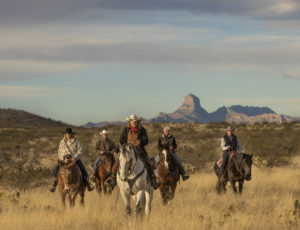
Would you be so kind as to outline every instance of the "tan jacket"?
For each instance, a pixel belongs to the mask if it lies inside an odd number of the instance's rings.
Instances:
[[[62,139],[59,145],[58,152],[58,154],[59,160],[63,160],[64,156],[67,155],[71,155],[77,160],[79,160],[82,154],[82,147],[79,141],[75,138],[72,139],[68,141],[64,139]]]

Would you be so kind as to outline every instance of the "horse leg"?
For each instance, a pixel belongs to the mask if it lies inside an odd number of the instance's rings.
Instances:
[[[150,214],[151,210],[151,205],[153,198],[153,188],[151,187],[150,186],[149,190],[145,191],[145,198],[146,202],[145,207],[145,215],[148,216]]]
[[[145,193],[142,189],[142,191],[140,191],[136,194],[135,199],[136,197],[135,210],[136,216],[138,216],[141,212],[141,207],[143,200],[144,202],[145,197]]]
[[[162,185],[160,189],[161,194],[163,203],[163,205],[166,205],[168,201],[167,198],[167,192],[166,191],[167,189],[165,185]]]
[[[244,180],[239,180],[239,194],[243,194],[242,193],[243,188]]]
[[[104,178],[106,177],[102,177],[103,179],[102,178],[101,183],[103,190],[104,194],[108,193],[107,192],[107,186],[105,184]]]
[[[102,191],[101,183],[101,179],[100,179],[97,177],[95,182],[97,191],[98,191],[99,195],[101,195]]]
[[[63,192],[60,192],[61,203],[63,208],[67,207],[66,206],[65,202],[66,196],[67,195]]]
[[[127,216],[130,216],[132,211],[130,205],[130,194],[128,194],[124,191],[121,189],[120,190],[121,194],[124,202],[125,203],[126,211]]]
[[[71,194],[69,192],[68,197],[70,207],[71,209],[74,205],[73,202],[73,198]]]
[[[230,182],[234,193],[237,193],[237,190],[235,185],[235,181],[232,179],[231,178]]]
[[[177,182],[174,183],[174,184],[170,186],[171,189],[170,200],[174,199],[175,195],[175,191],[177,186]]]

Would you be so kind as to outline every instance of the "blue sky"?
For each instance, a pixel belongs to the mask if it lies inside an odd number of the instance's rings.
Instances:
[[[52,1],[22,0],[13,0],[8,2],[0,1],[0,107],[21,109],[48,117],[77,125],[89,122],[122,120],[132,112],[147,118],[155,117],[160,111],[172,112],[181,104],[185,95],[191,93],[198,96],[203,107],[211,112],[224,105],[228,106],[236,104],[259,106],[269,106],[277,112],[294,116],[300,116],[300,54],[300,2],[292,0],[240,1],[236,0],[220,1],[189,0],[185,1],[176,0],[154,1],[120,0],[111,1],[101,0],[56,0]]]

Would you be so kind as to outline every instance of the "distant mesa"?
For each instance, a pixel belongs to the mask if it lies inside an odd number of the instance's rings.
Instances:
[[[238,123],[236,124],[245,123],[251,124],[258,123],[266,122],[275,123],[280,123],[287,122],[300,121],[300,118],[294,118],[286,115],[282,115],[278,114],[271,109],[267,107],[244,106],[238,105],[234,105],[230,107],[226,107],[224,106],[209,114],[205,109],[201,107],[199,98],[193,94],[189,94],[185,96],[185,97],[182,105],[176,110],[172,113],[159,113],[157,117],[150,119],[149,118],[149,122],[173,122],[178,123],[197,122],[204,123],[215,122],[219,122]]]

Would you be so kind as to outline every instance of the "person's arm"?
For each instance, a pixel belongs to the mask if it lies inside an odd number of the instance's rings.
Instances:
[[[122,145],[128,142],[127,141],[127,139],[126,141],[128,133],[125,132],[127,132],[127,128],[125,127],[124,127],[121,135],[119,139],[120,144]]]
[[[162,149],[161,138],[159,138],[157,143],[157,147],[160,152]]]
[[[62,140],[59,145],[58,152],[58,156],[59,160],[61,160],[62,162],[64,155],[64,145],[63,147],[64,144]]]
[[[144,128],[142,128],[141,133],[142,131],[141,136],[140,143],[142,146],[146,146],[149,142],[147,135],[146,129]]]
[[[77,149],[76,154],[72,157],[75,158],[77,160],[79,160],[81,157],[83,152],[82,151],[82,147],[79,141],[77,139],[76,141]]]
[[[237,136],[237,143],[238,153],[242,153],[242,147],[238,138]]]
[[[173,141],[171,146],[173,146],[173,150],[175,150],[177,147],[177,145],[175,137],[173,135]]]
[[[224,139],[223,137],[221,140],[221,149],[224,151],[228,150],[228,145],[227,147]]]

